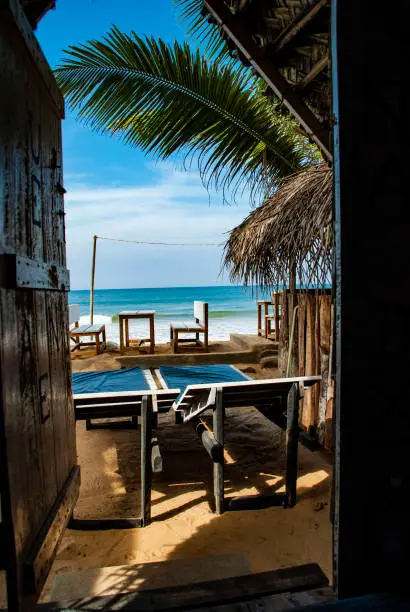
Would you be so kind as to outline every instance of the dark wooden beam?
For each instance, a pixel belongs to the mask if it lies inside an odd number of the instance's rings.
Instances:
[[[21,2],[28,20],[34,30],[39,22],[48,11],[55,8],[56,0],[26,0],[23,2]]]
[[[300,97],[296,90],[282,76],[271,58],[267,58],[265,51],[257,46],[241,18],[240,14],[234,15],[230,12],[223,0],[204,0],[205,5],[209,11],[259,74],[272,89],[304,129],[309,137],[317,144],[326,159],[332,161],[332,155],[330,149],[330,132],[328,126],[321,123]]]
[[[215,510],[217,514],[223,514],[224,510],[224,457],[223,453],[224,443],[224,416],[223,393],[222,389],[218,388],[216,392],[216,399],[213,411],[213,436],[216,441],[222,448],[220,455],[219,460],[213,462],[214,495],[215,501]]]
[[[98,531],[120,529],[131,529],[143,527],[142,520],[141,518],[114,518],[92,519],[80,519],[72,518],[68,525],[69,529],[75,530],[94,531]]]
[[[400,289],[406,286],[409,252],[408,135],[408,95],[402,76],[407,73],[408,3],[396,3],[392,12],[373,0],[332,0],[332,55],[334,132],[336,309],[335,365],[336,369],[336,394],[334,577],[340,598],[349,598],[367,593],[406,588],[408,579],[408,558],[410,546],[409,498],[410,494],[410,463],[408,453],[410,438],[410,411],[408,407],[409,351],[408,341],[409,303]],[[383,332],[378,334],[381,320],[385,322]]]
[[[245,602],[259,597],[284,593],[297,592],[326,587],[328,583],[328,579],[317,564],[311,564],[288,568],[282,568],[277,570],[222,579],[154,590],[140,590],[136,592],[118,593],[114,595],[101,597],[92,596],[81,600],[81,608],[85,610],[102,610],[121,609],[138,612],[148,611],[189,610],[198,608],[215,609],[223,604]],[[45,604],[38,606],[38,610],[49,611],[65,610],[69,608],[78,609],[78,601]]]
[[[142,400],[141,417],[141,512],[142,526],[146,526],[150,524],[151,520],[151,497],[152,479],[151,446],[153,422],[152,398],[148,396],[144,396]]]
[[[323,7],[329,4],[329,0],[318,0],[308,11],[302,13],[278,36],[273,43],[276,51],[280,51],[309,23],[310,23]]]
[[[310,71],[301,81],[298,85],[298,88],[301,89],[305,88],[308,85],[328,66],[329,62],[329,57],[327,53],[323,58],[316,63],[314,65]]]
[[[286,487],[287,507],[293,507],[296,503],[297,482],[298,464],[298,443],[299,427],[298,423],[299,403],[299,390],[297,384],[293,384],[289,392],[287,403],[287,415],[286,438],[286,475],[285,480]]]

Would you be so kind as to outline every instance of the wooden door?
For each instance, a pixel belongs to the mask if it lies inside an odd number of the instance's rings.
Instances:
[[[64,529],[70,517],[78,495],[79,470],[76,464],[75,427],[72,402],[68,331],[68,300],[69,280],[66,262],[62,169],[61,124],[65,106],[51,72],[17,0],[0,0],[0,51],[1,65],[0,126],[0,472],[1,511],[0,516],[0,569],[6,570],[9,610],[30,610],[42,588]]]

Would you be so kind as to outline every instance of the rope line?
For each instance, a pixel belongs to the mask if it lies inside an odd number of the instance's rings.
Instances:
[[[140,241],[130,240],[113,238],[98,236],[94,237],[103,240],[114,241],[118,242],[129,243],[144,245],[170,246],[193,247],[199,247],[220,246],[224,246],[224,243],[174,243],[162,242]]]

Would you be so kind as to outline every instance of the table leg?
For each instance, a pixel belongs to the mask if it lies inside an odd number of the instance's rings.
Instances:
[[[150,353],[154,355],[155,349],[155,335],[154,320],[154,316],[150,316],[149,320],[150,326]]]
[[[275,325],[275,337],[276,341],[279,341],[279,296],[276,292],[274,295],[274,305]]]
[[[264,320],[265,334],[265,338],[269,337],[268,336],[268,329],[267,324],[266,317],[269,313],[269,303],[265,302],[264,305]]]
[[[125,343],[126,347],[129,347],[130,343],[129,342],[129,320],[127,319],[125,319]]]
[[[122,317],[119,317],[119,322],[120,340],[120,352],[123,353],[124,351],[124,338],[123,321]]]
[[[286,464],[285,483],[287,503],[287,507],[293,507],[296,503],[297,482],[298,460],[299,416],[299,394],[298,385],[294,383],[289,391],[287,401],[287,414],[286,437]]]
[[[224,445],[224,410],[222,394],[222,389],[218,388],[216,394],[216,402],[213,408],[213,434],[215,439],[222,447],[222,457],[217,461],[213,461],[213,476],[214,492],[215,508],[216,514],[224,514],[224,457],[223,453]]]
[[[141,512],[142,526],[147,526],[151,521],[151,489],[152,483],[151,446],[153,418],[152,401],[150,397],[146,396],[142,398],[141,413]]]
[[[257,305],[257,332],[258,336],[261,336],[261,307],[258,303]]]

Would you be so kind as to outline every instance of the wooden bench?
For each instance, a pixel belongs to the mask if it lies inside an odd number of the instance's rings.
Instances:
[[[71,349],[72,353],[76,349],[80,350],[82,346],[96,346],[96,353],[99,354],[106,348],[106,338],[105,325],[96,324],[94,325],[83,325],[75,327],[70,331],[70,337],[75,343]],[[93,340],[84,342],[80,339],[84,337],[90,337],[95,339]]]
[[[266,508],[273,505],[281,505],[292,508],[296,503],[299,427],[299,402],[304,393],[304,389],[320,382],[321,376],[300,377],[206,384],[189,385],[174,405],[174,410],[181,415],[180,422],[192,422],[213,462],[214,492],[215,509],[217,514],[222,514],[225,509],[234,510]],[[267,418],[284,429],[286,433],[285,493],[268,496],[251,496],[240,498],[224,498],[224,425],[225,413],[228,408],[238,408],[254,406]],[[205,430],[199,417],[205,410],[213,410],[213,431]]]
[[[179,344],[188,342],[190,343],[194,342],[197,347],[199,347],[206,352],[208,352],[208,304],[201,301],[194,301],[194,321],[171,322],[170,329],[170,339],[174,354],[177,353],[179,348]],[[195,334],[195,338],[180,338],[178,334]],[[202,334],[204,337],[203,343],[199,337]]]
[[[88,530],[133,528],[147,526],[151,520],[151,500],[152,472],[160,472],[162,468],[162,459],[160,453],[156,431],[158,414],[169,412],[180,392],[179,389],[147,389],[131,391],[73,394],[75,417],[76,421],[83,420],[117,418],[128,417],[141,418],[141,512],[140,517],[132,517],[120,519],[109,518],[97,519],[71,519],[70,528]]]

